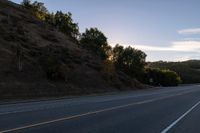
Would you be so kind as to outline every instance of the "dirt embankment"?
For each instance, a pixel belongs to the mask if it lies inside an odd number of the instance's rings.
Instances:
[[[94,93],[117,90],[121,90],[143,88],[143,85],[136,80],[132,79],[123,73],[121,72],[117,72],[107,61],[102,61],[97,57],[82,48],[74,41],[54,28],[42,22],[33,16],[26,10],[20,6],[11,2],[4,0],[0,0],[0,99],[15,98],[24,98],[37,97],[52,96],[75,95]]]

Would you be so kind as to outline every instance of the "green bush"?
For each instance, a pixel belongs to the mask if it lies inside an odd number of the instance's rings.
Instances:
[[[151,85],[158,86],[162,85],[160,86],[176,86],[182,82],[180,77],[176,72],[169,70],[165,70],[157,69],[147,68],[146,70],[146,74],[145,79],[146,83],[150,84]]]
[[[178,62],[166,62],[162,61],[156,62],[152,62],[148,63],[149,65],[149,67],[153,68],[168,69],[174,71],[179,74],[183,82],[181,83],[189,84],[196,83],[200,83],[200,61],[198,60],[188,60],[190,61]]]

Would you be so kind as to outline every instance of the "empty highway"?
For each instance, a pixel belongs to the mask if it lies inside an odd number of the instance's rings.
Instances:
[[[200,131],[200,85],[192,85],[188,86],[170,87],[164,88],[164,87],[146,90],[132,91],[94,96],[83,96],[78,98],[54,100],[40,101],[11,104],[4,104],[0,105],[0,133],[199,133]]]

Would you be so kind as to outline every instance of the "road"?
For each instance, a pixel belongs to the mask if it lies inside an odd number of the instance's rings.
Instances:
[[[199,133],[200,131],[200,85],[192,85],[188,86],[172,87],[164,88],[160,88],[145,90],[124,92],[112,94],[108,94],[97,96],[85,96],[77,98],[33,102],[12,104],[0,105],[0,133]]]

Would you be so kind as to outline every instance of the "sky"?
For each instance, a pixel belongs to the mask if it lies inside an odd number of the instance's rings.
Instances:
[[[37,0],[43,2],[50,12],[54,12],[58,10],[65,12],[71,12],[74,22],[78,23],[81,32],[84,32],[86,28],[96,27],[104,33],[108,39],[109,44],[113,46],[116,44],[119,44],[125,46],[131,46],[135,48],[139,49],[143,51],[147,54],[147,61],[157,61],[161,60],[168,61],[183,61],[191,59],[200,59],[200,10],[199,6],[200,4],[200,0]],[[23,0],[12,0],[14,2],[19,3]]]

